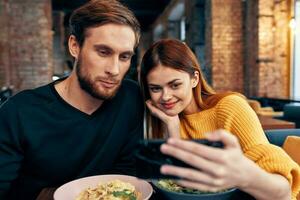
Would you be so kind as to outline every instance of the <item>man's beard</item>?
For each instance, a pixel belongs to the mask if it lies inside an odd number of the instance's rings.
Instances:
[[[118,84],[115,88],[109,89],[112,91],[105,91],[105,89],[99,89],[99,86],[96,85],[97,77],[96,77],[94,81],[89,74],[83,71],[81,63],[81,59],[80,56],[77,63],[75,63],[76,70],[76,74],[81,88],[93,97],[98,99],[101,100],[108,100],[113,98],[116,94],[120,86],[119,82]]]

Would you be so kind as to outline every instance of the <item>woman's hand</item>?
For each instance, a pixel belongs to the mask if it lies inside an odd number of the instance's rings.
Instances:
[[[161,151],[165,154],[169,155],[181,160],[194,167],[195,168],[185,168],[165,165],[161,167],[161,173],[176,176],[183,178],[178,183],[183,186],[204,191],[211,191],[213,192],[234,187],[236,187],[248,193],[258,200],[267,200],[271,199],[276,200],[291,200],[291,190],[290,185],[286,178],[278,174],[272,174],[267,172],[262,169],[251,160],[244,156],[239,145],[237,138],[231,134],[223,130],[220,130],[206,135],[209,141],[221,141],[224,145],[224,149],[215,148],[207,146],[190,141],[186,141],[174,138],[170,138],[167,143],[161,146]]]
[[[238,141],[235,136],[232,135],[223,130],[219,130],[209,134],[207,134],[207,139],[213,141],[221,141],[224,145],[224,149],[215,148],[207,146],[190,141],[186,141],[178,139],[169,139],[167,144],[162,145],[161,150],[163,153],[174,157],[181,160],[194,167],[196,169],[171,166],[164,165],[161,169],[162,174],[176,175],[183,178],[183,180],[177,182],[181,185],[187,187],[205,191],[216,191],[233,187],[246,187],[250,180],[248,169],[255,164],[243,155]]]
[[[172,116],[170,116],[166,114],[161,110],[154,105],[151,100],[147,100],[146,103],[146,104],[152,115],[160,119],[166,126],[169,136],[169,137],[173,137],[180,138],[180,121],[178,115]]]

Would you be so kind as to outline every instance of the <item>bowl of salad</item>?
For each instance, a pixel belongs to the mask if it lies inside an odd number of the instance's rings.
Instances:
[[[175,181],[171,180],[162,179],[157,181],[152,181],[156,191],[162,199],[167,200],[228,200],[232,199],[237,192],[238,190],[235,188],[220,191],[216,192],[211,192],[201,191],[193,189],[183,187],[178,185]]]

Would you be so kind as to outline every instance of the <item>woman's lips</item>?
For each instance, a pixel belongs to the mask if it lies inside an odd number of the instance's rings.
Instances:
[[[170,103],[162,103],[162,106],[166,109],[171,109],[175,106],[177,102],[172,102]]]

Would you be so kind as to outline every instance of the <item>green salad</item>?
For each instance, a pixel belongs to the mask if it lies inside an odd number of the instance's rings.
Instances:
[[[216,192],[202,191],[194,189],[190,189],[190,188],[183,187],[175,183],[174,181],[166,179],[163,179],[158,181],[158,186],[163,189],[174,192],[190,194],[210,194],[222,192],[226,191],[228,190],[223,190]]]

